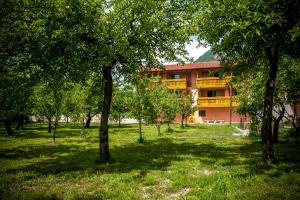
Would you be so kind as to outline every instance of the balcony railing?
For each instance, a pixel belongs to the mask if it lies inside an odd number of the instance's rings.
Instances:
[[[197,88],[224,88],[227,83],[231,80],[231,77],[229,76],[222,79],[221,79],[217,77],[209,77],[197,78]]]
[[[186,89],[187,84],[186,83],[186,79],[165,79],[161,81],[165,84],[166,84],[167,88],[170,89]]]
[[[230,97],[228,96],[223,96],[221,97],[199,97],[197,101],[198,107],[230,107]],[[232,97],[232,107],[236,107],[240,104],[236,101],[238,100],[234,97]]]

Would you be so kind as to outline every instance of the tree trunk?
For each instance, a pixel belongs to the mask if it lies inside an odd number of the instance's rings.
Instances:
[[[66,116],[66,122],[68,125],[69,118],[70,117]]]
[[[184,120],[184,115],[182,115],[181,118],[181,128],[184,128],[184,124],[183,126]]]
[[[48,119],[48,133],[51,133],[52,128],[52,124],[51,119]]]
[[[292,124],[294,128],[295,132],[293,133],[295,133],[295,137],[299,137],[300,133],[300,128],[299,123],[298,125],[296,121],[296,124],[293,120]]]
[[[273,142],[272,131],[272,117],[273,99],[275,87],[275,83],[278,69],[278,45],[276,45],[276,46],[273,50],[270,48],[266,49],[267,57],[268,55],[268,60],[270,65],[268,77],[265,87],[264,104],[263,115],[261,132],[262,142],[263,160],[265,161],[269,161],[273,162],[274,160]]]
[[[54,123],[53,137],[53,142],[55,145],[56,134],[57,122]]]
[[[92,119],[93,116],[91,115],[90,110],[88,114],[87,113],[87,118],[85,126],[85,128],[90,128],[90,123]]]
[[[118,117],[118,126],[120,129],[121,125],[121,116],[119,112]]]
[[[18,123],[16,127],[16,130],[20,130],[20,127],[22,131],[24,127],[23,124],[24,126],[24,116],[19,116],[18,119]]]
[[[274,119],[273,126],[273,143],[276,144],[278,143],[278,132],[280,120],[278,120],[278,117],[275,121]]]
[[[102,107],[101,118],[100,133],[99,154],[99,161],[100,163],[104,163],[108,162],[110,157],[109,153],[108,132],[108,122],[110,110],[112,95],[112,89],[113,85],[112,76],[111,71],[112,73],[112,67],[104,67],[103,70],[103,75],[104,91],[104,95]]]
[[[161,135],[160,128],[160,124],[159,120],[156,124],[157,129],[157,133],[160,138]]]
[[[276,145],[278,142],[278,136],[279,126],[280,122],[284,116],[285,110],[285,108],[283,104],[281,104],[281,110],[279,114],[278,118],[275,119],[273,125],[273,141]]]
[[[139,143],[143,143],[144,139],[143,141],[142,130],[142,121],[140,117],[139,122]]]
[[[300,133],[300,120],[299,113],[297,113],[297,101],[296,101],[294,102],[293,103],[293,111],[292,124],[295,130],[295,136],[298,137],[299,137]]]
[[[9,119],[5,119],[4,122],[7,135],[13,135],[13,132],[11,128],[11,120]]]

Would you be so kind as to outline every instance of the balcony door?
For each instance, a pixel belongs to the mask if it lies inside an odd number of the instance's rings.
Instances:
[[[177,73],[174,73],[170,74],[170,79],[181,79],[182,75],[181,77],[181,74]]]
[[[217,91],[215,90],[210,90],[212,91],[207,91],[207,97],[213,97],[217,96]]]
[[[207,92],[207,97],[210,97],[223,96],[225,95],[224,90],[210,90],[208,91]]]

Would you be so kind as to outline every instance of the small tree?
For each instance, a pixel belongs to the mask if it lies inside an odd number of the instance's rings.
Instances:
[[[184,128],[184,120],[188,121],[187,120],[188,116],[195,112],[197,109],[197,107],[195,106],[193,106],[194,101],[193,100],[193,96],[190,94],[185,93],[187,92],[177,92],[177,98],[179,109],[179,113],[181,117],[181,128]]]
[[[154,79],[148,79],[148,85],[147,83],[146,93],[147,97],[144,101],[145,105],[145,118],[146,122],[150,123],[154,123],[157,129],[157,132],[158,136],[161,136],[161,132],[160,129],[164,112],[164,108],[167,103],[166,103],[168,96],[168,91],[167,89],[160,81],[155,84],[153,84]]]
[[[117,123],[118,121],[118,126],[121,127],[121,120],[127,116],[128,115],[127,113],[129,110],[129,97],[131,94],[128,88],[126,87],[115,87],[113,92],[112,103],[111,112],[111,116]]]
[[[53,131],[53,141],[55,144],[57,126],[63,112],[63,100],[65,92],[64,92],[62,84],[53,84],[47,83],[45,84],[41,84],[37,85],[34,92],[35,106],[35,112],[41,116],[45,116],[47,118],[48,122],[48,132],[51,133],[52,129],[52,120],[54,124]]]
[[[128,100],[130,107],[130,109],[129,116],[133,117],[133,118],[138,120],[139,124],[139,140],[138,138],[139,143],[143,143],[144,139],[142,133],[142,123],[145,113],[145,108],[144,99],[146,98],[145,81],[144,79],[138,78],[138,76],[134,76],[132,82],[134,83],[131,88],[128,88],[127,92],[130,94]]]
[[[177,99],[176,93],[170,92],[164,102],[165,104],[163,108],[164,117],[164,121],[166,121],[168,126],[167,131],[170,132],[172,131],[172,128],[170,127],[170,123],[172,123],[176,117],[177,112],[178,114],[179,109],[179,105]]]

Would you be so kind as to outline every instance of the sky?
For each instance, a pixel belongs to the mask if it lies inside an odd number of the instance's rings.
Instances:
[[[197,36],[192,36],[190,39],[190,43],[187,43],[185,48],[187,51],[190,59],[191,57],[194,61],[195,60],[202,55],[207,51],[211,48],[210,47],[198,46]],[[162,62],[165,64],[176,64],[176,62]]]
[[[196,59],[200,56],[204,54],[206,51],[210,49],[210,47],[208,47],[198,46],[198,43],[196,38],[192,38],[192,40],[189,45],[188,43],[186,46],[186,49],[188,53],[190,58]]]

